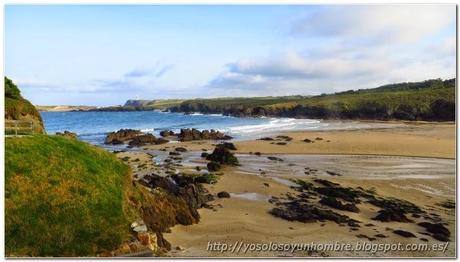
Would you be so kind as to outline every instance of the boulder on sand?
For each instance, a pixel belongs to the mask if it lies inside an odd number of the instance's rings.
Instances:
[[[237,165],[239,164],[238,160],[234,155],[228,148],[221,144],[216,146],[212,154],[211,154],[207,156],[207,160],[214,161],[219,163],[223,165]]]
[[[230,194],[228,192],[222,191],[223,192],[220,192],[216,195],[220,198],[230,198]]]

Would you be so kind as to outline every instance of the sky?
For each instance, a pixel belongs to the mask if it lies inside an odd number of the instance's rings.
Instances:
[[[92,105],[103,106],[123,104],[127,99],[151,99],[244,96],[314,95],[354,89],[371,88],[395,82],[420,81],[436,78],[448,79],[456,76],[456,5],[413,5],[169,5],[6,5],[5,10],[5,74],[17,84],[26,98],[36,105]]]

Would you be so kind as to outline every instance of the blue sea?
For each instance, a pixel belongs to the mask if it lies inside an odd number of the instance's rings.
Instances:
[[[171,130],[178,132],[182,128],[195,128],[200,130],[209,129],[213,129],[221,131],[232,136],[237,140],[252,139],[287,131],[362,128],[368,127],[371,125],[358,122],[327,121],[307,119],[279,118],[245,117],[236,117],[217,115],[172,113],[168,112],[152,111],[137,111],[133,112],[41,112],[47,134],[52,134],[66,130],[77,133],[80,139],[94,144],[101,145],[107,133],[115,131],[124,128],[136,129],[156,135],[163,130]]]

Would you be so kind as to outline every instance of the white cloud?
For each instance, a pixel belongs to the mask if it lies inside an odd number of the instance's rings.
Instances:
[[[451,78],[456,76],[456,39],[452,24],[455,20],[455,5],[404,5],[398,6],[377,5],[373,6],[345,6],[320,8],[316,13],[310,14],[294,23],[292,31],[297,48],[285,48],[285,52],[279,52],[262,57],[245,58],[226,65],[223,71],[206,85],[215,89],[233,90],[242,93],[264,95],[306,94],[316,94],[362,88],[370,88],[385,84],[404,81],[419,81],[435,78]],[[298,42],[307,43],[302,47]]]
[[[455,22],[456,16],[456,9],[455,5],[372,5],[368,6],[351,5],[347,6],[335,6],[326,7],[297,21],[292,28],[292,34],[299,35],[322,37],[343,37],[354,42],[358,40],[369,41],[382,44],[394,42],[410,43],[419,40],[424,37],[437,33],[448,25]]]

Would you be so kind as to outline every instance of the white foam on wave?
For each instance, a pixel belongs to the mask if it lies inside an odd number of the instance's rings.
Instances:
[[[142,132],[154,132],[154,128],[146,128],[144,129],[139,130]]]
[[[299,129],[312,129],[317,128],[321,125],[326,125],[320,123],[322,122],[318,120],[306,119],[282,118],[270,118],[269,122],[261,124],[244,125],[242,126],[230,127],[227,131],[233,134],[247,134],[256,133],[260,134],[268,131],[270,132],[287,131]]]

